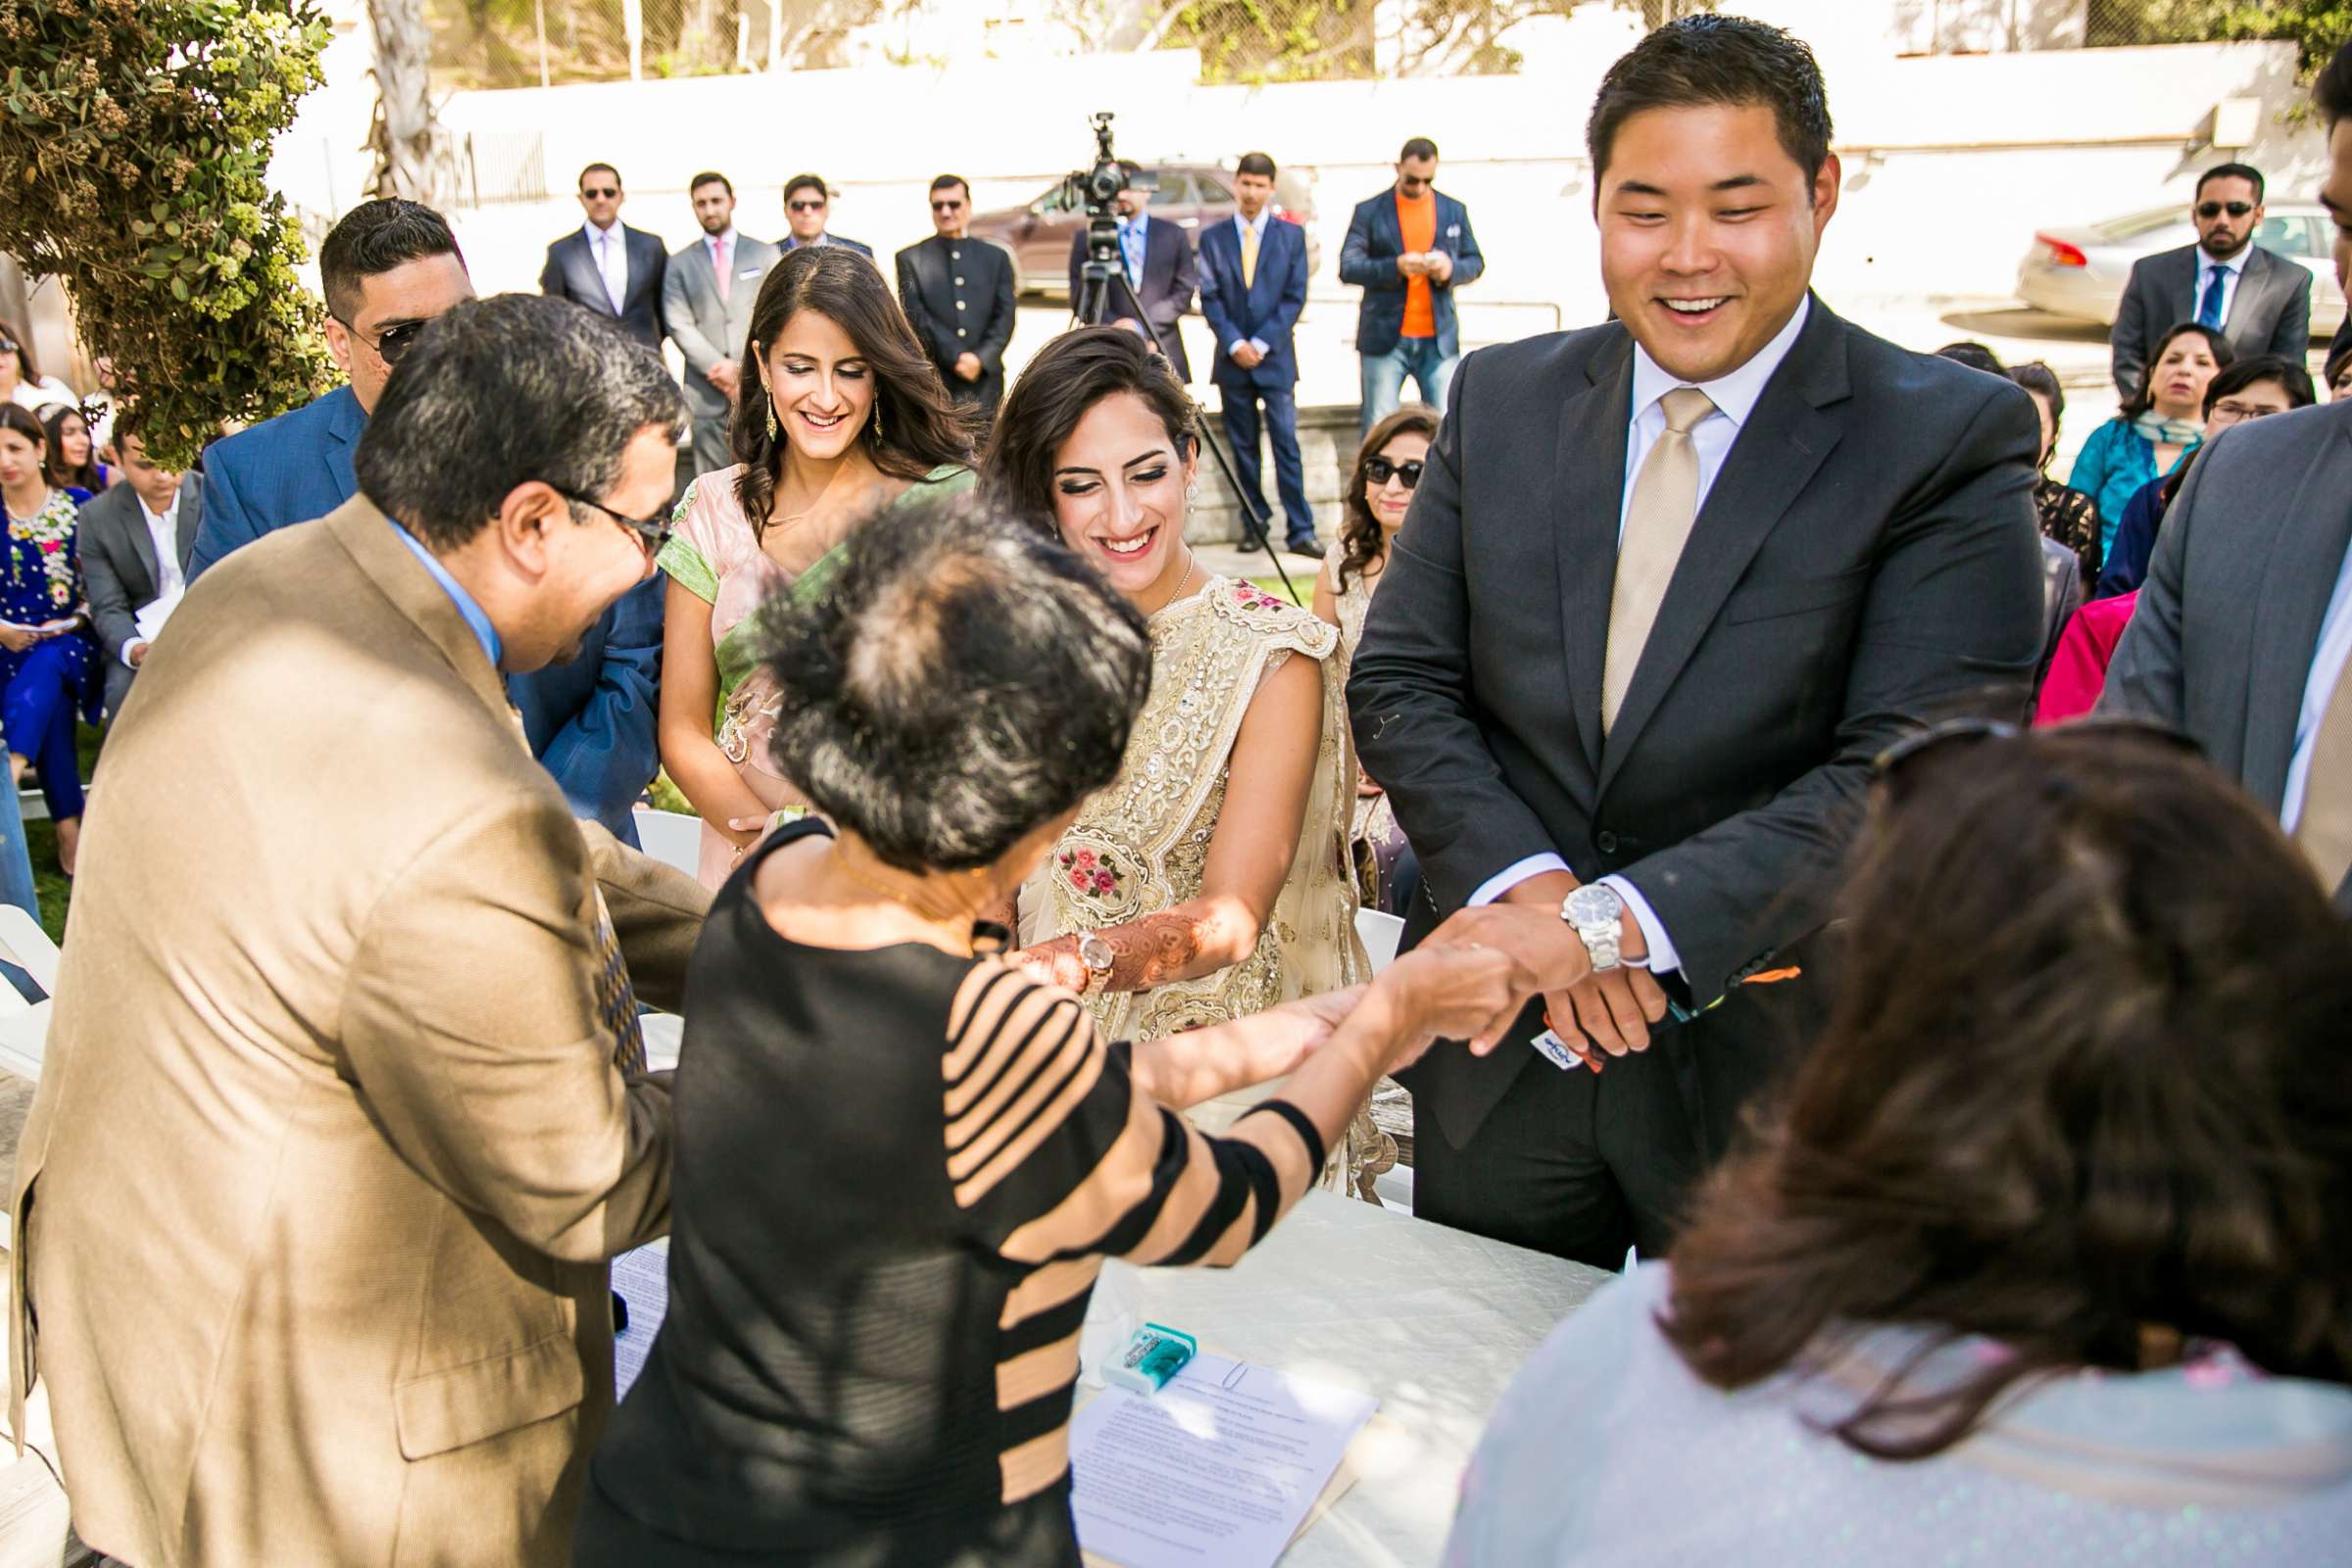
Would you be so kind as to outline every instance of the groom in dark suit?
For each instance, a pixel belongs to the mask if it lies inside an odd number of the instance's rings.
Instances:
[[[1454,910],[1451,933],[1513,950],[1548,980],[1545,1009],[1577,1057],[1530,1049],[1545,1011],[1535,1006],[1493,1054],[1434,1053],[1406,1078],[1417,1102],[1416,1214],[1607,1268],[1667,1248],[1691,1182],[1722,1152],[1741,1110],[1824,1011],[1817,931],[1878,753],[1919,723],[1972,710],[2019,717],[2039,648],[2042,601],[2032,487],[2038,430],[2031,402],[2012,385],[1884,342],[1835,317],[1808,289],[1813,261],[1840,190],[1822,80],[1809,48],[1764,24],[1703,14],[1653,30],[1606,74],[1588,126],[1604,280],[1618,321],[1482,351],[1466,359],[1353,665],[1349,705],[1364,769],[1387,788],[1426,877],[1413,935]]]
[[[625,198],[618,172],[609,164],[597,163],[581,171],[577,191],[586,219],[582,226],[550,244],[539,282],[542,293],[571,300],[599,314],[614,318],[630,335],[659,352],[665,330],[662,315],[662,288],[669,256],[658,236],[623,225],[618,215]]]
[[[1289,550],[1317,557],[1323,554],[1305,491],[1297,425],[1296,386],[1299,375],[1293,334],[1306,300],[1307,270],[1303,231],[1272,211],[1276,166],[1266,154],[1250,152],[1237,163],[1234,183],[1238,210],[1234,220],[1203,228],[1199,243],[1200,304],[1217,343],[1211,376],[1221,397],[1221,416],[1245,501],[1262,520],[1269,515],[1262,488],[1259,440],[1261,409],[1274,457],[1278,491],[1284,506]]]

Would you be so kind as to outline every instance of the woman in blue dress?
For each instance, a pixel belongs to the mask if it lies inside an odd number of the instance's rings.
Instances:
[[[2143,387],[2124,404],[2115,417],[2095,429],[2079,455],[2068,483],[2094,500],[2102,525],[2101,560],[2105,560],[2126,508],[2140,487],[2169,474],[2196,451],[2203,438],[2203,397],[2208,382],[2235,357],[2223,334],[2190,321],[2172,326],[2156,345]]]
[[[76,503],[46,479],[44,430],[31,415],[12,405],[0,408],[0,500],[6,504],[5,553],[0,556],[0,737],[6,738],[12,789],[29,764],[37,767],[46,808],[56,826],[61,870],[74,871],[83,802],[75,746],[75,715],[90,685],[93,649],[83,630],[86,605],[76,547]]]

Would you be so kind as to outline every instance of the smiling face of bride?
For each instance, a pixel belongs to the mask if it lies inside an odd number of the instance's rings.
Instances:
[[[772,345],[763,346],[762,366],[784,440],[804,458],[824,461],[840,458],[855,443],[869,418],[876,397],[873,369],[848,332],[832,318],[812,309],[803,309],[787,319]]]
[[[1181,451],[1158,415],[1136,393],[1121,390],[1102,397],[1088,410],[1054,455],[1052,483],[1055,518],[1064,542],[1102,571],[1117,592],[1148,614],[1162,607],[1180,590],[1193,563],[1183,540],[1187,489],[1194,479],[1197,459]]]

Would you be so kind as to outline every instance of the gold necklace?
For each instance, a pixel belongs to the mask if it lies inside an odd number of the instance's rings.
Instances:
[[[1162,612],[1173,604],[1181,600],[1195,573],[1198,569],[1198,557],[1190,554],[1188,546],[1188,568],[1177,587],[1160,606],[1155,608],[1147,617]]]

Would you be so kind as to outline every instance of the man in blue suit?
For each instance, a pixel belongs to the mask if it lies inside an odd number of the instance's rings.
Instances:
[[[1293,333],[1306,299],[1307,273],[1304,234],[1295,223],[1277,220],[1270,209],[1277,167],[1266,154],[1252,152],[1238,161],[1234,185],[1238,210],[1235,220],[1203,228],[1199,241],[1200,305],[1217,342],[1212,376],[1222,398],[1222,420],[1246,502],[1261,519],[1271,516],[1262,492],[1259,445],[1260,408],[1274,452],[1278,489],[1286,514],[1289,550],[1316,557],[1324,554],[1305,494],[1296,412],[1297,358]]]
[[[1134,326],[1145,321],[1180,381],[1190,383],[1193,371],[1181,334],[1182,318],[1192,310],[1199,279],[1192,238],[1178,223],[1152,220],[1148,208],[1150,192],[1136,184],[1142,172],[1137,164],[1121,162],[1130,183],[1116,198],[1119,274],[1112,278],[1104,322]],[[1069,265],[1070,296],[1074,305],[1083,299],[1083,269],[1088,257],[1089,232],[1082,226],[1072,237]]]
[[[186,571],[189,582],[229,553],[275,529],[325,516],[356,493],[353,453],[387,378],[422,324],[474,294],[455,238],[441,216],[413,202],[382,200],[365,203],[337,222],[318,256],[329,317],[325,331],[330,351],[350,381],[305,406],[214,445],[203,458],[205,509]],[[557,779],[577,813],[598,819],[627,843],[636,843],[630,809],[659,766],[654,720],[662,632],[662,583],[656,577],[640,585],[605,613],[572,661],[509,678],[509,695],[520,712],[532,752]]]
[[[1364,432],[1399,406],[1404,379],[1410,374],[1422,399],[1443,414],[1460,350],[1453,290],[1478,279],[1485,268],[1464,204],[1435,190],[1439,152],[1433,141],[1418,136],[1403,144],[1394,186],[1356,206],[1339,262],[1341,281],[1363,288],[1357,331],[1362,379],[1362,428]]]

